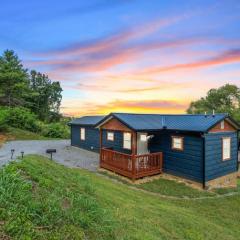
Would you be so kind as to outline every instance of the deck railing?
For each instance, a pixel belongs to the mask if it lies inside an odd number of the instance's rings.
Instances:
[[[162,172],[162,163],[163,161],[161,152],[141,155],[132,155],[119,152],[110,149],[104,148],[101,149],[100,158],[100,167],[113,171],[119,174],[133,179],[137,179],[143,177],[158,174]]]

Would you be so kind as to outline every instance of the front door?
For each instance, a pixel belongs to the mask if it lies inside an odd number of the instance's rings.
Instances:
[[[148,148],[148,146],[147,133],[137,133],[137,154],[139,155],[143,154],[147,154],[149,153]]]

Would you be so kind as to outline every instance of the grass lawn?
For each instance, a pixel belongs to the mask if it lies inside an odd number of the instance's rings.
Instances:
[[[129,188],[126,184],[118,183],[106,178],[84,170],[67,168],[42,157],[30,155],[25,157],[23,161],[11,164],[0,171],[0,239],[9,237],[15,239],[145,239],[216,239],[240,239],[240,196],[238,195],[221,198],[198,200],[181,199],[177,200],[163,198]],[[175,186],[166,183],[171,190],[171,194],[177,191]],[[184,194],[189,194],[187,190],[181,188]],[[177,196],[183,195],[177,192]]]
[[[16,128],[9,127],[7,132],[1,133],[0,131],[0,145],[7,141],[14,140],[44,140],[51,139],[46,137],[45,137],[35,133],[28,131]]]
[[[209,196],[215,196],[219,193],[195,189],[183,183],[178,182],[174,180],[170,180],[162,178],[157,179],[144,183],[138,184],[134,184],[134,185],[125,180],[125,179],[114,174],[110,174],[106,171],[101,171],[100,173],[108,177],[119,181],[130,186],[141,189],[151,192],[156,193],[167,196],[179,197],[182,198],[193,198]],[[226,192],[237,190],[227,189]]]

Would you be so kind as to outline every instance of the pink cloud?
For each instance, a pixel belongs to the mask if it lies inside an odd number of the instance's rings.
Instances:
[[[177,64],[168,66],[160,67],[149,68],[142,71],[138,71],[137,74],[147,74],[145,75],[152,74],[157,74],[162,72],[178,70],[184,69],[189,70],[187,69],[203,68],[211,66],[224,64],[235,63],[240,62],[240,49],[235,49],[233,50],[229,50],[212,57],[207,58],[202,60],[186,63],[181,64]]]

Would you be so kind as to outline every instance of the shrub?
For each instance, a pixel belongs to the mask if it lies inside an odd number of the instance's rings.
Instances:
[[[43,136],[47,137],[58,138],[69,138],[69,134],[70,136],[69,130],[67,126],[60,123],[50,123],[52,124],[45,125],[45,126],[42,132]]]
[[[7,126],[7,122],[8,116],[9,115],[7,110],[3,108],[0,108],[0,131],[6,130]]]
[[[0,111],[3,112],[5,112],[5,123],[9,126],[18,128],[31,131],[34,132],[40,132],[41,130],[39,123],[35,114],[30,112],[28,109],[19,107],[14,107],[16,108],[2,108],[4,109]]]

